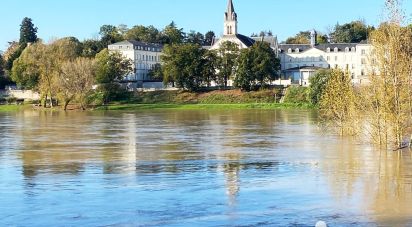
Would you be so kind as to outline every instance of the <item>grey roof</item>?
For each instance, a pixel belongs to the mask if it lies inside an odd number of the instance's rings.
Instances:
[[[251,38],[240,34],[236,34],[236,37],[243,43],[248,47],[252,46],[255,42],[255,40]]]
[[[276,47],[277,39],[277,37],[275,36],[263,36],[258,37],[251,37],[251,39],[255,40],[257,42],[262,41],[262,37],[263,38],[263,42],[265,42],[269,43],[271,47]]]
[[[125,40],[120,42],[112,44],[109,46],[116,45],[116,46],[123,45],[133,45],[134,47],[139,46],[141,47],[156,48],[162,49],[163,47],[163,45],[161,44],[150,43],[142,42],[134,40]]]
[[[346,47],[350,48],[355,47],[355,49],[358,44],[359,43],[333,43],[329,44],[320,44],[313,47],[317,49],[326,52],[329,47],[332,52],[337,47],[339,52],[344,51]],[[303,52],[313,48],[310,44],[279,44],[279,48],[282,53],[287,53],[289,48],[290,50],[291,48],[292,52],[295,52],[296,49],[299,49],[299,52]]]

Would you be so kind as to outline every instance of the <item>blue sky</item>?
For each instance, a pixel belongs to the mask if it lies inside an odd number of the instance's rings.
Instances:
[[[68,36],[74,36],[82,40],[86,38],[96,37],[100,26],[104,24],[111,24],[116,25],[125,24],[130,27],[137,24],[150,25],[161,28],[173,20],[186,31],[195,30],[204,33],[211,29],[220,36],[223,29],[223,14],[226,8],[227,0],[125,0],[118,1],[108,0],[1,0],[0,41],[0,50],[5,50],[8,41],[17,40],[19,36],[19,26],[23,17],[31,17],[39,30],[38,36],[46,41],[50,39]],[[272,30],[274,34],[277,34],[280,40],[284,40],[300,31],[314,28],[323,32],[338,22],[343,23],[358,19],[363,19],[369,24],[378,24],[385,0],[253,0],[233,0],[239,19],[239,32],[246,35],[263,30]],[[404,0],[404,7],[409,18],[412,12],[412,0]]]

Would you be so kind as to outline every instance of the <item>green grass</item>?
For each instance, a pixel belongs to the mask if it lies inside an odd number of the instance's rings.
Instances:
[[[0,112],[7,112],[18,111],[22,109],[24,107],[20,105],[0,105]]]
[[[310,109],[314,107],[306,104],[301,104],[285,103],[281,104],[277,103],[256,103],[254,104],[117,104],[99,107],[98,106],[97,110],[118,110],[116,111],[125,110],[140,110],[163,109],[186,110],[216,110],[239,109],[294,109],[298,108],[303,109]]]

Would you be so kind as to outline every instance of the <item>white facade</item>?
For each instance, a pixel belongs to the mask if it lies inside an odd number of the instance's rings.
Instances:
[[[371,51],[372,46],[368,44],[360,44],[345,43],[341,44],[300,45],[279,44],[279,55],[281,62],[281,69],[284,75],[292,77],[292,80],[297,80],[296,75],[303,68],[313,67],[314,69],[325,68],[340,69],[344,71],[349,71],[352,77],[354,83],[360,84],[367,81],[367,76],[370,66],[368,57]],[[307,82],[301,85],[309,85]]]
[[[133,73],[129,75],[125,78],[125,81],[136,82],[151,81],[148,75],[149,71],[154,68],[156,64],[160,64],[163,46],[159,44],[152,44],[135,41],[124,41],[110,45],[109,46],[109,51],[118,51],[126,58],[132,60],[133,64]]]

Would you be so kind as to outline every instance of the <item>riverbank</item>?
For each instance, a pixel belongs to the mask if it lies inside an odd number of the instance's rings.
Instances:
[[[24,108],[24,106],[20,105],[0,105],[0,112],[9,112],[16,111],[20,110]]]
[[[216,110],[239,109],[268,109],[266,110],[273,109],[313,109],[314,107],[309,104],[277,103],[257,103],[253,104],[113,104],[105,106],[97,107],[96,110],[108,110],[112,111],[129,110],[141,110],[162,109],[199,110],[205,109],[206,110]]]

